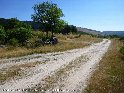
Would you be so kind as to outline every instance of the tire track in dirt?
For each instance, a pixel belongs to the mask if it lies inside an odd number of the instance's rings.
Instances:
[[[23,70],[26,75],[27,76],[16,78],[12,78],[12,80],[6,81],[5,84],[0,86],[0,89],[15,89],[22,88],[20,89],[29,88],[36,85],[40,80],[53,73],[58,69],[69,64],[71,61],[78,57],[82,54],[82,53],[87,52],[82,49],[73,49],[75,50],[71,50],[63,52],[53,53],[43,54],[45,59],[46,56],[48,58],[49,56],[49,59],[46,64],[41,64],[33,68],[29,69],[25,69]],[[22,61],[19,57],[20,63],[19,61],[17,65],[22,64],[23,64],[23,57],[21,57],[22,59]],[[35,60],[36,54],[33,60],[33,57],[32,59],[33,61],[32,62],[36,61]],[[9,66],[9,61],[11,60],[7,59],[4,59],[7,60],[8,60],[8,64]],[[17,57],[15,61],[18,59]],[[14,60],[11,61],[14,62]],[[28,57],[30,58],[29,55]],[[1,65],[3,65],[2,63]]]
[[[89,79],[94,71],[98,65],[99,61],[101,60],[103,55],[104,55],[108,48],[111,42],[112,41],[108,41],[106,42],[101,43],[103,44],[98,45],[89,51],[83,54],[82,55],[82,56],[76,59],[71,63],[64,68],[61,69],[53,75],[48,77],[43,80],[46,82],[42,83],[39,83],[38,87],[36,87],[32,88],[32,90],[43,91],[47,93],[47,92],[50,93],[54,92],[55,93],[82,93],[87,84],[88,79]]]

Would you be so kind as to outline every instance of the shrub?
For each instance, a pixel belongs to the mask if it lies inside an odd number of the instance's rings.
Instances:
[[[13,39],[10,39],[8,43],[10,44],[8,45],[16,46],[20,45],[18,44],[18,40],[15,38],[11,38]]]
[[[7,37],[8,35],[7,40],[9,40],[15,38],[17,39],[19,43],[23,44],[27,39],[31,37],[32,31],[29,27],[29,29],[22,27],[18,28],[17,28],[10,30],[7,31]]]
[[[120,51],[124,56],[124,47],[123,45],[120,49]]]
[[[121,36],[119,40],[123,40],[122,41],[124,40],[124,35],[122,38]]]
[[[4,43],[6,35],[6,34],[3,27],[1,25],[0,28],[0,43]]]
[[[31,48],[35,48],[35,41],[38,39],[36,38],[31,38],[27,40],[24,45],[26,46],[24,47]]]
[[[40,38],[40,39],[46,36],[45,35],[43,32],[39,31],[33,31],[32,34],[34,38]]]

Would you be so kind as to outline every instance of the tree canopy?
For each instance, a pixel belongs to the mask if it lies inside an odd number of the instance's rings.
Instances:
[[[13,18],[9,19],[1,19],[0,22],[0,44],[4,44],[12,42],[10,43],[14,45],[16,43],[12,43],[14,42],[22,44],[24,44],[26,41],[27,40],[31,37],[32,33],[32,29],[31,26],[18,20],[17,18]]]
[[[59,29],[58,28],[58,27],[62,27],[63,23],[63,22],[60,18],[64,16],[63,12],[62,11],[60,8],[58,8],[57,4],[55,4],[51,2],[46,1],[48,2],[38,3],[40,4],[35,4],[33,8],[34,9],[34,13],[31,18],[32,18],[34,22],[40,23],[40,26],[42,30],[47,32],[47,36],[48,35],[48,31],[51,31],[52,33],[52,35],[54,31]]]

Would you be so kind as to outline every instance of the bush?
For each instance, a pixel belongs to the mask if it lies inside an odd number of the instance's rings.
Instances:
[[[16,46],[20,45],[18,44],[18,40],[15,38],[11,38],[13,39],[10,39],[8,43],[10,44],[8,45]]]
[[[6,34],[3,27],[1,25],[0,28],[0,43],[4,43],[6,35]]]
[[[18,20],[17,18],[13,18],[9,19],[5,19],[7,20],[3,19],[2,20],[1,22],[0,20],[0,24],[3,26],[0,26],[0,43],[8,44],[8,43],[13,45],[15,43],[19,43],[23,45],[24,45],[24,44],[26,41],[27,40],[32,36],[32,31],[31,26]]]
[[[13,38],[17,39],[19,43],[24,44],[25,41],[30,38],[32,34],[32,31],[29,27],[29,29],[23,27],[17,28],[10,30],[7,31],[7,37],[8,35],[7,40],[13,39]]]
[[[31,38],[27,40],[24,45],[26,46],[24,47],[31,48],[35,48],[35,43],[37,39],[38,38]]]
[[[120,52],[124,55],[124,46],[120,48]]]
[[[32,32],[33,38],[37,38],[41,39],[41,38],[45,37],[45,34],[41,31],[34,31]]]
[[[121,40],[124,44],[124,36],[119,39],[120,40]]]
[[[62,29],[61,33],[65,35],[69,34],[70,32],[75,33],[77,33],[77,29],[76,26],[72,25],[64,25],[66,26]]]

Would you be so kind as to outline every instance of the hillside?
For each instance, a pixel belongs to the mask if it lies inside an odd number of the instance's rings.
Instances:
[[[87,28],[77,27],[78,32],[84,32],[89,34],[98,35],[106,36],[111,35],[124,36],[124,31],[104,31],[102,32],[90,29]]]
[[[112,35],[124,36],[124,31],[103,31],[102,34],[103,35],[105,36]]]
[[[86,28],[78,27],[77,28],[78,32],[83,32],[95,35],[98,35],[102,33],[99,31],[94,30]]]

